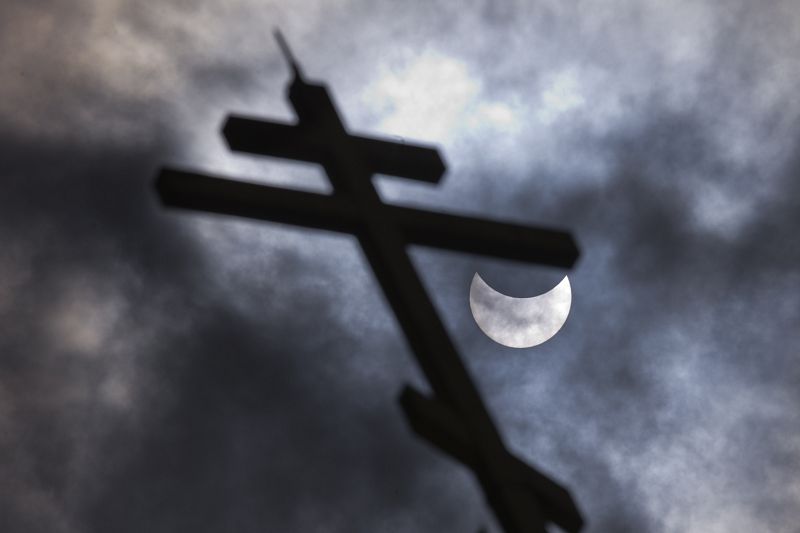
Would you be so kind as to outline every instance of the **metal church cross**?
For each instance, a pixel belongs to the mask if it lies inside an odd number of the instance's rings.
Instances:
[[[334,188],[331,195],[296,191],[172,169],[162,169],[155,185],[164,205],[355,234],[434,393],[428,397],[407,385],[400,394],[400,403],[414,431],[472,470],[499,522],[507,533],[543,533],[547,523],[554,523],[569,533],[581,530],[584,520],[567,490],[509,452],[406,253],[408,243],[569,268],[579,253],[569,233],[383,204],[370,179],[377,173],[436,183],[446,170],[436,149],[349,134],[324,86],[307,82],[279,33],[277,38],[294,74],[287,93],[298,119],[293,125],[229,116],[222,132],[232,150],[316,163],[323,166]]]

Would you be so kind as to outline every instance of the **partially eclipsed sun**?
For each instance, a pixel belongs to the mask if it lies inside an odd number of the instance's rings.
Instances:
[[[543,294],[527,298],[518,298],[504,295],[491,287],[475,272],[470,289],[470,306],[474,319],[482,331],[490,338],[500,344],[514,348],[528,348],[544,343],[555,335],[564,324],[570,311],[572,295],[570,283],[567,276],[554,288]]]

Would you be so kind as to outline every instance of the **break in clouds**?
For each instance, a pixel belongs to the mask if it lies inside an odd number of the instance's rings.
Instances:
[[[589,521],[587,531],[791,532],[800,519],[798,387],[798,212],[797,8],[790,2],[751,4],[604,2],[429,2],[400,6],[387,2],[167,2],[154,6],[84,1],[71,4],[11,1],[0,6],[0,132],[3,193],[0,198],[0,509],[4,531],[443,531],[497,530],[470,475],[409,433],[395,399],[406,381],[425,386],[353,238],[163,210],[150,185],[159,165],[172,164],[290,186],[328,190],[319,170],[229,155],[218,133],[228,111],[291,119],[282,91],[289,74],[270,35],[274,25],[282,28],[310,78],[328,82],[351,129],[438,143],[449,168],[440,188],[380,180],[385,200],[571,229],[583,256],[572,272],[573,306],[563,331],[535,350],[509,350],[484,337],[469,315],[468,290],[474,271],[505,294],[528,296],[551,289],[565,273],[421,249],[411,254],[512,449],[570,487]]]

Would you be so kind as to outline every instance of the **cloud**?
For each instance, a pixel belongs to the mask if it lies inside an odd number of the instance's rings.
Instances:
[[[63,9],[46,2],[5,2],[0,10],[0,58],[3,193],[0,197],[0,437],[3,514],[9,531],[351,529],[473,530],[490,519],[471,475],[412,437],[401,418],[394,397],[404,382],[423,382],[353,238],[163,210],[155,201],[150,181],[160,163],[180,163],[233,176],[326,185],[318,170],[258,163],[228,154],[217,131],[227,111],[291,117],[280,92],[287,74],[267,29],[282,27],[312,78],[327,79],[352,128],[441,142],[450,171],[441,188],[389,186],[386,199],[570,228],[582,246],[582,259],[570,276],[576,299],[564,330],[533,353],[499,349],[474,326],[465,299],[474,271],[508,294],[539,294],[559,281],[564,273],[414,249],[414,259],[512,448],[573,488],[593,531],[785,531],[798,521],[796,364],[797,206],[796,10],[789,1],[760,6],[683,3],[433,3],[265,4],[248,1],[134,6],[128,3],[84,1]]]
[[[403,527],[437,529],[458,521],[471,529],[482,519],[478,505],[472,513],[455,513],[464,500],[455,495],[478,498],[465,474],[416,443],[400,416],[394,397],[406,380],[419,381],[397,333],[392,331],[391,318],[365,268],[355,275],[340,271],[340,265],[361,261],[352,243],[344,248],[354,256],[338,264],[313,263],[294,250],[298,236],[268,254],[238,260],[224,269],[216,262],[225,260],[203,249],[205,239],[219,243],[225,235],[239,238],[233,242],[246,245],[249,232],[238,223],[215,222],[223,229],[210,233],[195,230],[187,215],[162,211],[151,186],[155,162],[165,158],[159,148],[85,148],[7,140],[3,167],[15,171],[6,175],[3,208],[4,271],[28,273],[4,278],[4,308],[15,325],[2,336],[4,409],[0,423],[9,430],[3,442],[7,523],[10,531],[163,530],[178,528],[262,530],[265,524],[283,529],[322,520],[344,531],[360,515],[377,530]],[[257,292],[246,280],[270,272]],[[333,298],[356,309],[340,310]],[[345,292],[366,282],[360,293]],[[341,238],[332,243],[342,251]]]

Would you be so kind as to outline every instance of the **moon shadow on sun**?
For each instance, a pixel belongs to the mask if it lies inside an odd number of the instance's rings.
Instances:
[[[470,286],[470,306],[473,317],[481,330],[494,341],[505,346],[515,348],[528,348],[544,343],[555,335],[564,324],[569,314],[572,297],[571,286],[567,275],[551,290],[540,295],[526,298],[511,297],[497,291],[487,284],[476,271]]]

